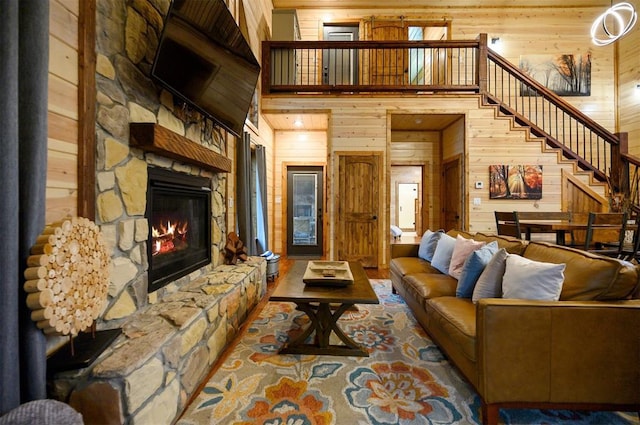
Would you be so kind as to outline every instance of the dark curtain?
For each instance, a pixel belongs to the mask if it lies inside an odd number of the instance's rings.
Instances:
[[[256,149],[256,215],[257,223],[256,246],[258,254],[261,254],[268,250],[268,221],[267,190],[266,167],[266,148],[259,144]]]
[[[251,188],[251,138],[249,133],[245,132],[242,138],[238,140],[236,151],[236,200],[237,230],[238,236],[247,247],[250,255],[255,255],[255,237],[253,232],[251,206],[252,193]]]
[[[23,290],[23,273],[30,248],[44,227],[45,195],[47,160],[47,99],[49,16],[49,2],[38,0],[1,0],[0,5],[0,44],[2,48],[0,55],[0,100],[0,191],[2,198],[0,205],[0,222],[4,228],[0,249],[0,396],[0,415],[27,401],[46,398],[46,341],[43,333],[35,327],[25,302],[26,295]]]

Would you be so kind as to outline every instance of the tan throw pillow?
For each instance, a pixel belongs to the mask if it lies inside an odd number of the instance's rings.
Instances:
[[[487,244],[484,242],[479,242],[472,239],[467,239],[457,234],[455,245],[449,266],[449,275],[459,280],[464,263],[470,254]]]

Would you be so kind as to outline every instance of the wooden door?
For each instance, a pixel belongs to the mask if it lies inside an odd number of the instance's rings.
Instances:
[[[462,218],[463,214],[462,193],[462,178],[460,161],[460,157],[443,164],[442,201],[443,209],[442,220],[443,228],[447,231],[453,229],[462,230]]]
[[[379,49],[370,53],[374,55],[372,63],[371,76],[371,84],[376,85],[403,85],[407,83],[408,69],[408,49]],[[380,41],[403,40],[407,40],[407,28],[402,20],[398,21],[372,21],[370,28],[370,33],[368,39]]]
[[[338,249],[338,260],[360,261],[364,267],[378,267],[379,223],[378,217],[380,216],[379,172],[381,168],[379,155],[372,154],[358,155],[339,155],[339,180],[338,221],[336,240]]]

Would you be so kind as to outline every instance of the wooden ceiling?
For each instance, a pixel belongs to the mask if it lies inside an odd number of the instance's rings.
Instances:
[[[461,114],[403,114],[400,113],[391,115],[391,131],[439,131],[445,129],[454,122],[463,117]]]
[[[319,130],[323,131],[328,129],[328,113],[310,113],[308,112],[300,113],[293,111],[286,113],[270,113],[267,111],[263,111],[263,116],[274,130],[299,130],[312,131]]]
[[[554,0],[434,0],[388,0],[384,1],[378,0],[273,0],[274,8],[293,9],[395,9],[407,8],[411,9],[420,8],[474,8],[478,7],[487,8],[514,8],[537,7],[611,7],[611,0],[566,0],[562,1]]]

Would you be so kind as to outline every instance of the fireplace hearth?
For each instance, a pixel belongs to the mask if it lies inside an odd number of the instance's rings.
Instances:
[[[149,267],[148,293],[155,291],[171,282],[211,262],[211,182],[208,178],[183,174],[164,169],[149,167],[148,173],[147,208],[146,214],[150,229],[147,248]]]

